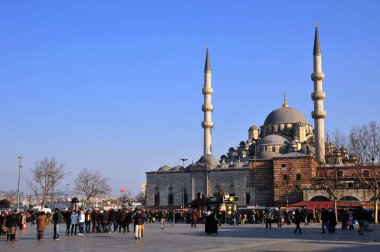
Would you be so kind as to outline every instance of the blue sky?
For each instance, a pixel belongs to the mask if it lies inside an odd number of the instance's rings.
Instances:
[[[325,127],[330,132],[336,129],[346,132],[353,126],[375,120],[379,122],[380,107],[377,102],[380,91],[380,22],[378,16],[380,1],[149,1],[26,1],[0,0],[0,171],[1,177],[0,190],[17,190],[18,155],[23,154],[22,190],[28,193],[24,178],[30,176],[35,161],[47,157],[54,157],[66,166],[67,176],[58,188],[64,190],[67,183],[73,188],[73,181],[82,168],[99,170],[110,179],[115,195],[123,187],[135,194],[139,192],[146,172],[156,170],[165,163],[174,167],[182,157],[195,161],[201,156],[203,136],[201,125],[203,115],[201,110],[203,77],[206,43],[209,45],[212,69],[213,102],[214,106],[213,153],[217,158],[247,138],[247,130],[253,124],[262,125],[267,115],[282,104],[283,93],[287,92],[289,105],[298,109],[314,124],[310,116],[313,106],[310,96],[313,86],[310,76],[312,69],[312,52],[315,23],[317,19],[323,56],[324,88],[326,93],[325,108],[327,112]]]

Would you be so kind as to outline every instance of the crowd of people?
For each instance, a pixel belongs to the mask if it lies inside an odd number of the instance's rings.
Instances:
[[[1,212],[0,217],[1,230],[0,235],[6,234],[6,241],[15,241],[16,237],[17,229],[24,229],[27,223],[36,227],[38,240],[44,239],[44,233],[47,224],[53,224],[53,240],[59,240],[60,236],[60,225],[65,226],[65,235],[83,235],[86,233],[100,233],[104,232],[109,233],[128,233],[133,227],[134,237],[140,240],[143,236],[145,223],[152,223],[159,222],[161,229],[165,229],[166,223],[173,225],[176,223],[189,223],[191,228],[197,228],[197,223],[202,223],[206,224],[205,229],[206,233],[217,233],[218,227],[224,224],[236,225],[243,224],[265,224],[265,228],[271,228],[272,223],[277,223],[278,228],[283,226],[281,225],[294,223],[296,226],[294,233],[302,233],[301,224],[307,225],[311,222],[322,223],[322,233],[328,232],[334,234],[337,223],[335,212],[331,209],[323,209],[315,211],[306,208],[294,209],[294,211],[290,211],[283,209],[272,209],[235,211],[228,215],[223,211],[210,212],[210,211],[194,209],[190,211],[178,210],[143,210],[139,207],[135,209],[111,209],[107,210],[97,209],[84,209],[80,208],[76,210],[68,209],[63,210],[55,209],[53,213],[37,212],[21,212],[8,210],[7,212]],[[354,211],[350,210],[344,210],[340,212],[340,219],[342,223],[342,229],[346,229],[353,230],[357,223],[359,235],[363,235],[365,231],[371,231],[369,224],[373,219],[373,213],[363,208],[359,208]]]

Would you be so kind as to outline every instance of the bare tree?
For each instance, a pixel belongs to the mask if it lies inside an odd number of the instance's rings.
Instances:
[[[33,175],[31,180],[27,179],[27,184],[34,194],[42,207],[45,205],[46,200],[51,192],[52,192],[59,182],[65,175],[64,164],[59,164],[55,158],[50,159],[46,157],[41,161],[35,161],[35,168],[31,170]]]
[[[92,198],[97,196],[106,195],[111,192],[111,188],[108,182],[108,178],[102,176],[99,171],[91,171],[84,168],[81,171],[77,178],[75,180],[75,190],[84,194],[85,199],[84,197],[85,205]]]
[[[372,192],[373,196],[372,198],[374,206],[375,216],[375,223],[378,223],[378,203],[380,195],[380,168],[379,164],[380,158],[380,126],[374,121],[372,121],[366,125],[354,127],[351,130],[349,136],[349,147],[351,152],[355,154],[358,159],[357,165],[353,175],[357,178],[364,187],[369,188]]]
[[[9,202],[10,202],[11,205],[15,205],[17,201],[17,191],[12,191],[14,190],[10,191],[4,194],[4,199],[5,199]]]
[[[135,200],[143,205],[147,204],[146,203],[146,196],[144,192],[141,192],[135,196]]]
[[[325,190],[329,196],[333,199],[334,206],[335,218],[337,220],[337,189],[341,188],[341,184],[338,175],[339,168],[335,164],[327,166],[325,165],[319,168],[317,176],[314,181],[315,181],[314,185],[315,185],[320,189]]]
[[[348,143],[347,142],[347,137],[344,133],[337,129],[336,130],[332,132],[331,142],[332,142],[337,150],[340,150],[342,148],[347,148]]]

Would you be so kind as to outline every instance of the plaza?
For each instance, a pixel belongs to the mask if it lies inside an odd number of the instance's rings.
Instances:
[[[321,233],[320,223],[313,223],[307,226],[302,226],[302,235],[294,233],[295,225],[286,225],[281,228],[274,224],[271,229],[266,229],[264,224],[248,224],[236,226],[222,225],[217,235],[205,235],[203,224],[199,224],[196,229],[191,228],[189,224],[176,224],[172,226],[168,224],[165,229],[161,229],[159,223],[145,225],[144,237],[140,240],[135,240],[132,233],[90,233],[83,236],[68,236],[64,234],[65,226],[61,225],[60,229],[61,233],[60,240],[55,241],[52,239],[53,233],[53,225],[48,225],[43,240],[37,241],[35,227],[28,225],[27,229],[22,231],[18,230],[16,242],[5,242],[5,237],[1,235],[0,251],[26,251],[30,252],[41,251],[206,251],[210,252],[217,251],[360,251],[380,251],[380,225],[371,225],[373,231],[360,236],[357,231],[341,230],[338,224],[336,234]]]

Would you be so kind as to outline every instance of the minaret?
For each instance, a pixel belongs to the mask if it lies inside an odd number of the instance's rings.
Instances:
[[[322,70],[322,57],[319,39],[318,32],[318,27],[316,26],[315,30],[315,34],[313,55],[313,59],[314,71],[311,75],[311,78],[314,83],[314,91],[311,95],[311,97],[314,102],[314,111],[312,111],[312,118],[314,119],[315,129],[315,153],[317,160],[320,164],[325,164],[325,155],[324,124],[324,120],[326,116],[326,111],[324,110],[323,101],[326,96],[322,89],[322,81],[324,80],[325,76]]]
[[[211,68],[208,49],[207,47],[206,56],[205,66],[204,73],[204,87],[202,90],[202,92],[204,96],[204,103],[202,106],[202,110],[204,113],[204,121],[202,122],[202,126],[204,129],[204,154],[211,154],[212,152],[211,135],[211,129],[213,128],[214,124],[212,120],[211,119],[211,113],[213,110],[213,106],[211,102],[211,95],[213,94],[213,90],[211,87]]]

